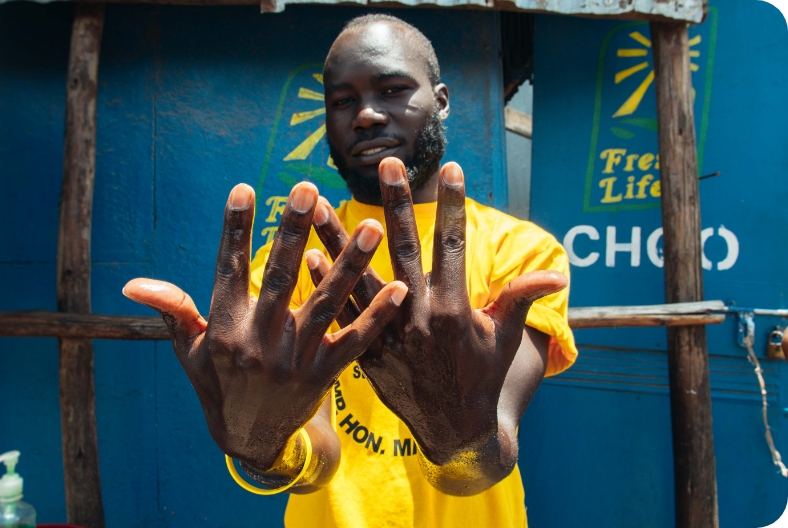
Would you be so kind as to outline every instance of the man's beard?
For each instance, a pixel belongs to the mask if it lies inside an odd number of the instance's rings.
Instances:
[[[416,139],[414,155],[402,160],[405,166],[411,191],[417,190],[425,186],[430,179],[440,169],[440,162],[445,152],[447,141],[445,134],[445,126],[436,108],[430,119],[419,132]],[[331,155],[340,175],[345,181],[354,198],[363,203],[375,205],[382,205],[382,197],[378,178],[365,177],[347,166],[342,155],[329,141],[329,147]],[[382,137],[390,137],[399,141],[405,141],[401,137],[386,135],[377,130],[373,130],[359,137],[354,145],[362,141],[367,141]]]

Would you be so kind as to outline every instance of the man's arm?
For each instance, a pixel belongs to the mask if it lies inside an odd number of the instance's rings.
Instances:
[[[297,484],[290,488],[285,492],[300,494],[307,494],[318,490],[329,482],[338,469],[341,458],[341,444],[331,422],[331,402],[330,395],[324,401],[316,415],[304,426],[310,438],[313,450],[311,462],[303,477]],[[267,471],[262,471],[243,463],[241,465],[247,475],[267,487],[275,489],[284,486],[297,477],[301,470],[305,461],[305,450],[299,445],[297,455],[292,463]]]
[[[125,286],[123,294],[160,312],[169,328],[175,353],[200,399],[210,434],[223,451],[266,482],[277,480],[276,486],[288,483],[303,469],[306,449],[298,432],[305,424],[315,453],[305,482],[314,489],[332,477],[339,459],[336,435],[326,423],[326,411],[318,412],[337,376],[364,351],[395,314],[408,289],[401,283],[389,284],[351,326],[329,336],[325,333],[347,300],[354,284],[365,270],[384,233],[379,223],[370,220],[362,222],[325,280],[298,310],[289,309],[318,197],[316,186],[302,182],[291,191],[265,271],[258,298],[249,295],[251,236],[255,200],[254,191],[247,185],[236,185],[227,202],[209,319],[202,318],[190,296],[172,284],[148,279],[134,279]]]
[[[504,382],[497,408],[498,422],[497,434],[490,439],[478,452],[478,457],[472,463],[437,466],[426,460],[422,461],[425,476],[437,488],[452,495],[471,495],[485,490],[498,483],[509,475],[517,463],[519,447],[517,434],[519,424],[531,400],[542,382],[547,364],[549,336],[533,328],[525,326],[522,341]]]
[[[465,198],[463,173],[457,164],[445,164],[440,175],[431,273],[423,275],[420,245],[405,168],[400,160],[389,158],[380,163],[380,181],[388,233],[388,243],[395,277],[409,286],[409,292],[399,313],[358,361],[382,402],[406,423],[418,443],[424,476],[441,491],[455,495],[470,495],[481,492],[507,476],[516,461],[516,424],[545,371],[546,339],[530,332],[513,381],[508,381],[511,366],[523,342],[523,323],[534,300],[565,288],[568,279],[559,272],[543,270],[525,274],[510,281],[490,305],[478,311],[471,308],[465,280]],[[332,257],[336,257],[347,238],[337,218],[330,213],[318,215],[326,221],[316,222],[315,229]],[[352,293],[357,306],[363,309],[384,284],[369,268]],[[312,270],[313,282],[322,285],[321,274],[330,268],[323,256],[319,265]],[[506,383],[505,414],[499,415],[499,401]],[[350,304],[343,313],[351,321],[355,306]],[[513,386],[526,381],[525,386]]]

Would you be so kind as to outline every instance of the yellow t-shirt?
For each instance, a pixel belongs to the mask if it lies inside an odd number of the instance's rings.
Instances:
[[[285,516],[285,525],[289,528],[325,527],[330,528],[427,528],[452,527],[498,528],[527,526],[522,483],[518,467],[507,478],[481,494],[460,498],[441,493],[424,479],[419,468],[415,441],[406,426],[377,397],[357,365],[353,363],[341,374],[332,391],[333,424],[342,446],[340,467],[329,485],[311,494],[290,496]],[[567,254],[554,238],[539,227],[466,199],[466,277],[472,308],[481,308],[491,303],[509,281],[526,272],[547,269],[557,270],[569,276]],[[551,336],[546,376],[557,374],[571,366],[578,354],[567,321],[568,289],[538,300],[530,309],[525,323]],[[414,205],[425,273],[431,269],[436,203]],[[385,225],[383,208],[350,200],[336,211],[349,234],[364,219],[373,218]],[[370,264],[385,281],[394,281],[387,243],[384,237]],[[307,266],[303,263],[291,304],[300,307],[314,290]],[[259,294],[264,267],[270,253],[270,244],[258,250],[252,262],[252,293]],[[313,230],[307,245],[327,253]]]

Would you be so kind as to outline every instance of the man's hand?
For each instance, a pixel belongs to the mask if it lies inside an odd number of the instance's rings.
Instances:
[[[381,400],[407,424],[427,459],[424,475],[449,494],[477,493],[501,479],[515,465],[509,449],[505,455],[501,443],[516,446],[515,429],[520,416],[507,418],[507,438],[500,438],[499,398],[511,364],[520,346],[527,313],[534,300],[565,288],[567,278],[559,272],[542,271],[526,274],[511,281],[492,304],[481,310],[471,309],[466,283],[465,258],[465,198],[463,173],[456,163],[445,164],[440,174],[432,269],[425,277],[422,268],[419,239],[404,165],[398,160],[389,157],[380,164],[380,175],[389,246],[395,278],[407,284],[410,292],[397,315],[378,339],[358,361]],[[321,202],[315,220],[317,233],[333,258],[337,256],[348,239],[338,219],[326,204]],[[340,324],[352,321],[359,309],[365,309],[385,283],[369,268],[353,292],[355,303],[348,304],[339,319]],[[475,480],[471,473],[488,471],[490,464],[504,467],[488,478],[480,474],[476,483],[457,483],[445,474],[453,472],[460,480]],[[327,261],[323,260],[312,269],[313,282],[322,286],[329,268]],[[441,476],[439,466],[454,467]],[[525,407],[516,402],[508,406],[524,411]],[[534,391],[525,390],[529,399]]]
[[[359,276],[363,273],[383,236],[383,230],[379,223],[371,220],[361,223],[321,285],[301,308],[294,310],[289,309],[318,196],[317,188],[302,182],[291,191],[265,271],[259,300],[249,294],[249,269],[255,192],[244,184],[234,187],[227,202],[209,317],[207,321],[200,316],[191,298],[173,284],[147,279],[133,279],[124,288],[125,295],[160,312],[169,327],[175,352],[200,399],[211,435],[222,451],[261,472],[269,470],[292,435],[316,414],[330,387],[341,372],[364,351],[395,314],[407,291],[406,286],[400,282],[390,284],[381,291],[352,325],[335,334],[326,335],[327,329],[343,306]]]

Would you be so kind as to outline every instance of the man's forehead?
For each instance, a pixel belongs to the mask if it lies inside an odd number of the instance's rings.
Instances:
[[[426,60],[403,34],[402,29],[386,22],[377,22],[343,32],[333,44],[326,61],[325,72],[327,77],[352,76],[356,72],[369,74],[372,70],[381,73],[407,72],[414,76],[428,76]]]

